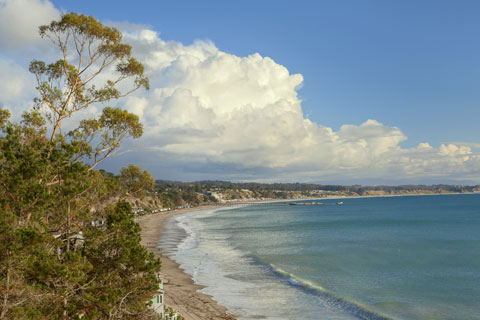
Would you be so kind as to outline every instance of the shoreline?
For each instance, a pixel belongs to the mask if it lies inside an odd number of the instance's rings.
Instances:
[[[187,320],[235,320],[237,317],[228,313],[227,308],[218,304],[211,296],[197,291],[205,287],[194,283],[192,277],[183,270],[178,263],[164,255],[158,244],[164,229],[164,222],[171,217],[189,212],[200,211],[222,207],[221,205],[210,205],[176,210],[143,216],[134,219],[141,227],[141,244],[150,252],[154,253],[155,256],[161,260],[162,265],[160,273],[163,277],[165,296],[165,305],[172,308],[180,314]]]
[[[232,320],[237,319],[241,316],[228,313],[227,308],[217,303],[212,296],[198,291],[206,287],[194,282],[191,275],[185,272],[176,261],[168,257],[162,249],[158,248],[165,226],[167,219],[174,216],[192,212],[245,205],[298,201],[303,200],[314,200],[368,198],[399,197],[404,196],[424,196],[462,194],[479,194],[477,193],[440,193],[436,194],[421,194],[387,195],[349,196],[314,198],[292,199],[280,199],[249,201],[242,201],[200,206],[196,207],[180,209],[137,217],[135,221],[140,224],[142,229],[141,234],[141,244],[146,247],[148,251],[153,253],[162,263],[161,274],[164,280],[165,300],[165,306],[171,307],[180,314],[187,320]]]

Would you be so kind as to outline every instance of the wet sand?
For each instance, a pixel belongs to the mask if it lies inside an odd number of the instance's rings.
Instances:
[[[161,273],[164,280],[165,300],[165,304],[181,314],[187,320],[230,320],[238,318],[227,313],[227,309],[214,301],[211,296],[198,292],[203,286],[195,284],[190,275],[186,274],[176,262],[162,254],[161,249],[157,248],[164,226],[165,220],[171,216],[193,211],[206,210],[217,206],[203,206],[194,208],[176,210],[168,212],[154,214],[137,218],[136,221],[140,224],[141,228],[142,244],[151,252],[161,259],[162,264]]]

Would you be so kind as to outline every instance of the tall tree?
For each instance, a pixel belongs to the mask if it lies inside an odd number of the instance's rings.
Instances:
[[[0,108],[0,319],[132,319],[155,318],[145,306],[159,284],[156,275],[160,267],[159,262],[140,245],[139,228],[128,205],[121,203],[100,213],[91,211],[92,204],[104,200],[108,194],[104,177],[93,169],[97,164],[114,154],[123,140],[129,137],[138,138],[143,132],[137,116],[116,108],[106,107],[97,119],[79,119],[79,125],[66,134],[61,131],[63,121],[94,104],[111,101],[141,87],[148,88],[148,79],[143,76],[143,66],[131,56],[131,46],[121,43],[121,33],[117,30],[103,25],[92,17],[70,13],[46,26],[40,27],[40,34],[51,40],[60,51],[62,58],[50,64],[34,60],[29,67],[37,79],[39,96],[36,100],[35,110],[24,114],[19,124],[9,122],[9,112]],[[89,222],[100,215],[107,216],[107,225],[102,228],[89,227]],[[132,79],[130,89],[122,93],[117,86]],[[98,78],[106,73],[117,76],[101,84]]]
[[[149,88],[148,78],[144,77],[144,66],[131,55],[131,45],[121,42],[123,36],[119,30],[103,25],[93,17],[74,13],[62,15],[60,20],[40,27],[40,36],[48,39],[60,50],[61,59],[48,64],[38,60],[31,61],[29,70],[35,75],[39,97],[35,99],[35,107],[43,111],[51,125],[50,142],[62,136],[62,121],[95,104],[104,103],[121,98],[140,88]],[[83,119],[78,127],[67,134],[83,145],[78,157],[86,156],[90,161],[89,165],[92,169],[100,162],[114,154],[124,139],[128,137],[139,138],[143,132],[137,116],[121,110],[108,107],[104,109],[99,119]],[[111,78],[107,80],[100,80],[100,75],[103,79],[107,74]],[[121,90],[120,86],[127,89]]]
[[[146,190],[150,191],[154,189],[155,185],[155,182],[148,170],[142,171],[141,167],[131,164],[127,167],[122,167],[119,178],[119,183],[123,190],[131,195],[142,198],[145,196],[145,192]]]

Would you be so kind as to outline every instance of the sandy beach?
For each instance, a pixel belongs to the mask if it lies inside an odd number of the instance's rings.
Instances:
[[[157,246],[163,230],[164,221],[169,217],[191,211],[206,210],[215,206],[203,206],[194,208],[184,209],[161,213],[154,214],[137,218],[136,220],[140,225],[142,229],[142,244],[151,252],[161,259],[162,264],[161,273],[164,279],[165,301],[166,305],[177,311],[187,320],[218,320],[222,319],[231,320],[238,318],[227,313],[227,309],[214,301],[211,296],[198,292],[203,286],[195,284],[190,275],[186,274],[174,260],[162,255],[161,250]]]

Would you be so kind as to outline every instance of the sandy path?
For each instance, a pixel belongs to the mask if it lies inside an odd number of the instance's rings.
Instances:
[[[182,270],[176,262],[166,256],[162,256],[161,250],[157,248],[165,219],[171,216],[187,212],[208,209],[213,207],[204,206],[190,209],[175,210],[170,212],[154,214],[137,218],[136,220],[140,225],[142,229],[142,244],[151,252],[161,259],[162,264],[161,273],[164,279],[165,301],[166,305],[171,307],[182,315],[187,320],[218,320],[223,319],[232,320],[237,318],[227,313],[227,309],[219,305],[210,296],[196,291],[204,287],[193,283],[192,277]]]

